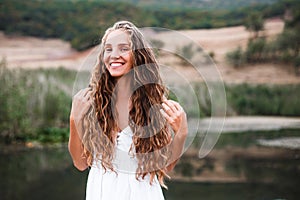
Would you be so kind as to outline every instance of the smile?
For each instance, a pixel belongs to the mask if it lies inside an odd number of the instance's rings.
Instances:
[[[109,64],[111,65],[109,66],[114,67],[119,67],[123,65],[124,65],[124,63],[118,62],[114,62]]]

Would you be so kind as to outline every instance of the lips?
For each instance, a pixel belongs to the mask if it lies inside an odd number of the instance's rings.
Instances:
[[[123,65],[125,63],[119,62],[114,62],[110,63],[110,66],[113,67],[119,67]]]

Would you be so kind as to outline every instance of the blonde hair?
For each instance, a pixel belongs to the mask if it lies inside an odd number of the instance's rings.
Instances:
[[[163,99],[167,92],[166,88],[162,85],[162,81],[159,72],[159,67],[152,50],[148,45],[142,34],[134,24],[126,21],[121,21],[116,23],[105,32],[100,45],[100,51],[97,62],[93,70],[89,85],[92,90],[93,105],[84,120],[84,133],[82,139],[89,165],[92,165],[93,161],[100,160],[102,166],[105,170],[109,169],[115,171],[112,163],[115,153],[115,143],[113,135],[117,130],[116,114],[116,109],[112,109],[115,97],[114,91],[116,84],[116,79],[111,76],[106,67],[103,61],[104,47],[107,37],[113,30],[122,30],[129,34],[131,47],[133,58],[133,69],[129,72],[132,77],[131,81],[131,85],[134,90],[130,98],[131,102],[128,123],[133,133],[133,142],[130,150],[137,159],[136,179],[143,178],[150,173],[150,185],[153,181],[156,174],[159,181],[162,186],[166,187],[164,183],[164,177],[167,176],[165,169],[170,156],[169,145],[171,138],[170,129],[165,120],[159,111]]]

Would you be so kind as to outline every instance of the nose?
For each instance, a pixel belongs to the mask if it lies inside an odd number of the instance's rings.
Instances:
[[[120,53],[118,49],[113,49],[111,53],[111,58],[119,58],[120,57]]]

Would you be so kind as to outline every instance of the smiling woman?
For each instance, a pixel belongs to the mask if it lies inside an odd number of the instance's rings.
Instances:
[[[167,89],[163,86],[159,71],[159,67],[152,50],[146,42],[143,35],[135,25],[126,21],[120,21],[106,31],[101,44],[97,63],[94,68],[88,88],[82,90],[74,96],[70,119],[70,131],[69,150],[75,165],[80,171],[90,167],[86,195],[86,199],[116,200],[121,198],[125,200],[135,200],[139,199],[150,200],[160,200],[164,199],[160,185],[165,187],[164,180],[168,171],[172,170],[182,152],[188,131],[186,114],[178,103],[167,99]]]
[[[132,67],[133,53],[132,55],[131,49],[128,32],[127,34],[126,32],[120,30],[116,30],[108,35],[106,39],[106,41],[104,53],[104,61],[106,66],[110,73],[113,77],[119,77],[129,72]]]

